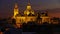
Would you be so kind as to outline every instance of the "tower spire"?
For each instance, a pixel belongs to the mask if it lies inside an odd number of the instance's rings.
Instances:
[[[30,0],[28,0],[28,6],[30,6]]]
[[[16,2],[15,4],[15,8],[18,8],[18,6]]]
[[[28,0],[28,3],[30,3],[30,0]]]

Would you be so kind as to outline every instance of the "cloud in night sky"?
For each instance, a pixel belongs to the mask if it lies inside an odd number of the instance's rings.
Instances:
[[[17,1],[19,6],[19,10],[24,10],[26,8],[27,2],[29,0],[0,0],[0,16],[1,14],[0,18],[2,16],[8,16],[13,14],[13,9],[15,1]],[[39,9],[37,10],[42,10],[43,8],[43,10],[47,9],[51,9],[60,8],[60,0],[31,0],[31,4],[33,9],[35,10]]]

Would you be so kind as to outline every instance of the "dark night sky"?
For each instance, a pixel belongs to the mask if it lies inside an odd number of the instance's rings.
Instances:
[[[5,17],[12,16],[13,15],[13,11],[14,3],[17,1],[18,3],[19,9],[21,13],[22,11],[20,10],[24,10],[26,7],[28,0],[4,0],[0,0],[0,17]],[[31,5],[34,10],[40,10],[51,9],[60,8],[60,0],[31,0]],[[52,11],[48,14],[51,14],[51,16],[57,16],[56,15],[58,16],[56,17],[60,17],[59,15],[60,13],[60,12],[57,11],[52,13]],[[57,12],[57,13],[56,14],[56,12]],[[52,15],[52,14],[53,14],[54,15]]]

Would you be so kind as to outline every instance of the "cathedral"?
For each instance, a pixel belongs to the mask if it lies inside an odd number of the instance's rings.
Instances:
[[[36,16],[35,13],[31,6],[30,1],[27,3],[26,9],[25,9],[23,14],[25,15],[21,15],[19,12],[18,5],[19,4],[15,3],[14,12],[13,18],[16,19],[16,23],[22,23],[20,24],[24,23],[28,23],[30,21],[41,23],[47,22],[50,23],[50,17],[48,16],[48,12],[47,11],[44,13],[39,14],[39,11]]]

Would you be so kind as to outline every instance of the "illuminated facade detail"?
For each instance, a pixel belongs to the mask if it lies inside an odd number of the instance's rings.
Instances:
[[[26,16],[22,16],[20,17],[16,17],[16,22],[18,22],[22,24],[22,23],[26,23],[30,21],[36,21],[36,17],[34,16],[30,16],[24,17]]]
[[[14,19],[16,15],[19,14],[18,10],[19,12],[18,7],[17,3],[15,3],[14,12]]]
[[[28,4],[25,11],[24,10],[24,15],[29,15],[30,13],[34,15],[34,12],[31,7],[30,2],[28,2]]]

